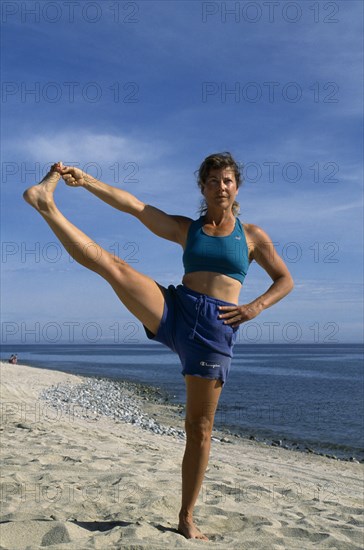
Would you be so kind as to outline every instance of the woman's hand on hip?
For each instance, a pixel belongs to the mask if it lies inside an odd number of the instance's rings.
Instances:
[[[239,325],[256,317],[262,311],[258,304],[243,304],[245,305],[219,306],[220,313],[218,317],[224,320],[224,323],[230,325],[234,328],[238,327]]]

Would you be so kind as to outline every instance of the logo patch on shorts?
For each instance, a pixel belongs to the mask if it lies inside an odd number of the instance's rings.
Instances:
[[[216,368],[221,366],[220,364],[216,363],[201,361],[200,360],[200,365],[205,367]]]

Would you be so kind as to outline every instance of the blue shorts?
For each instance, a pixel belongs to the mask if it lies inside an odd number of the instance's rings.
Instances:
[[[165,291],[165,303],[161,322],[156,336],[143,325],[148,338],[163,344],[179,355],[183,369],[181,372],[184,376],[188,374],[210,379],[221,379],[223,385],[227,378],[229,371],[238,329],[223,323],[223,320],[218,318],[219,312],[218,305],[236,305],[194,291],[183,285],[174,286],[170,285]]]

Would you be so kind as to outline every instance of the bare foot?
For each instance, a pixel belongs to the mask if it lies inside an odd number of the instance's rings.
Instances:
[[[47,212],[54,203],[53,196],[54,191],[60,178],[59,170],[62,170],[62,163],[57,163],[52,166],[50,170],[42,180],[38,184],[27,189],[23,194],[23,198],[32,206],[40,212],[43,213]]]
[[[200,532],[200,531],[195,525],[192,519],[191,519],[180,517],[179,522],[178,528],[178,532],[185,536],[187,539],[196,538],[194,539],[199,539],[207,541],[210,540],[204,535]]]

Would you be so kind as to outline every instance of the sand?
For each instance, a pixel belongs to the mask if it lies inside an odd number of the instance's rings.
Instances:
[[[232,439],[230,443],[213,440],[209,466],[195,510],[196,525],[210,538],[209,542],[187,540],[176,531],[180,503],[181,465],[185,442],[176,437],[151,433],[136,426],[104,417],[91,420],[64,413],[60,414],[39,398],[40,390],[57,383],[80,384],[83,378],[60,372],[1,363],[1,504],[0,549],[30,549],[49,547],[53,549],[135,549],[209,548],[242,550],[247,549],[358,549],[364,547],[363,516],[363,465],[266,445],[261,442]]]

